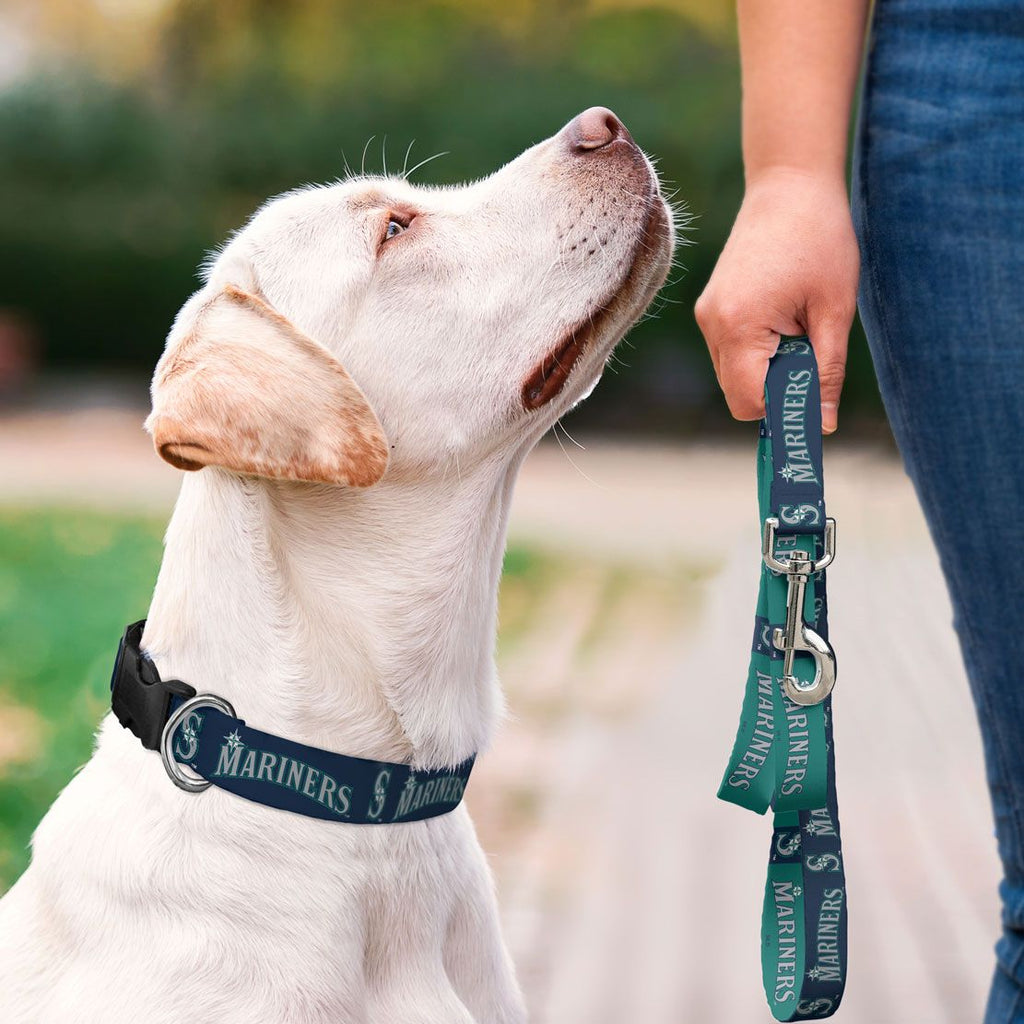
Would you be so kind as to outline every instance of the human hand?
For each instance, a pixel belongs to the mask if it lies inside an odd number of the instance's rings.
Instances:
[[[733,417],[742,420],[757,419],[764,415],[764,383],[769,359],[775,352],[781,335],[808,334],[817,358],[821,388],[823,432],[836,430],[838,405],[845,372],[848,337],[855,310],[860,260],[844,183],[795,170],[775,170],[765,172],[749,184],[730,236],[707,285],[695,306],[695,316],[707,343],[718,379]]]

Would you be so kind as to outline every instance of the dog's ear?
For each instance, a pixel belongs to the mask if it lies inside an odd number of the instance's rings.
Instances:
[[[192,471],[212,464],[242,473],[288,480],[366,486],[376,483],[385,472],[389,446],[376,415],[358,386],[332,354],[256,296],[230,286],[214,293],[200,292],[184,306],[171,331],[166,350],[157,366],[152,387],[153,409],[145,424],[161,457],[178,468]]]

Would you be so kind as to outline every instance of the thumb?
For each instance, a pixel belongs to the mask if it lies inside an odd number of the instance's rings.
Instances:
[[[825,312],[813,313],[808,310],[808,334],[817,360],[821,394],[822,429],[825,434],[833,433],[837,428],[838,407],[845,374],[849,334],[853,316],[852,312],[848,315]]]

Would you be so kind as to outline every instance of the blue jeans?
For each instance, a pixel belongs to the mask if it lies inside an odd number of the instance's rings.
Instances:
[[[1024,1024],[1024,4],[1017,0],[877,0],[862,103],[853,180],[854,217],[863,257],[860,308],[890,423],[938,549],[954,608],[954,619],[980,723],[1003,872],[1003,930],[984,1024]]]

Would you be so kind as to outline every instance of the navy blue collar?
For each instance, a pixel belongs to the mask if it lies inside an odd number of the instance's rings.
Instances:
[[[258,803],[320,819],[357,824],[381,824],[419,820],[448,813],[460,804],[476,755],[453,767],[416,772],[407,764],[369,760],[312,747],[251,728],[237,716],[229,703],[214,694],[197,694],[194,688],[178,680],[162,680],[154,664],[139,648],[145,622],[129,624],[121,640],[111,680],[111,708],[122,725],[136,735],[147,749],[159,750],[171,780],[183,790],[197,793],[213,785]]]

